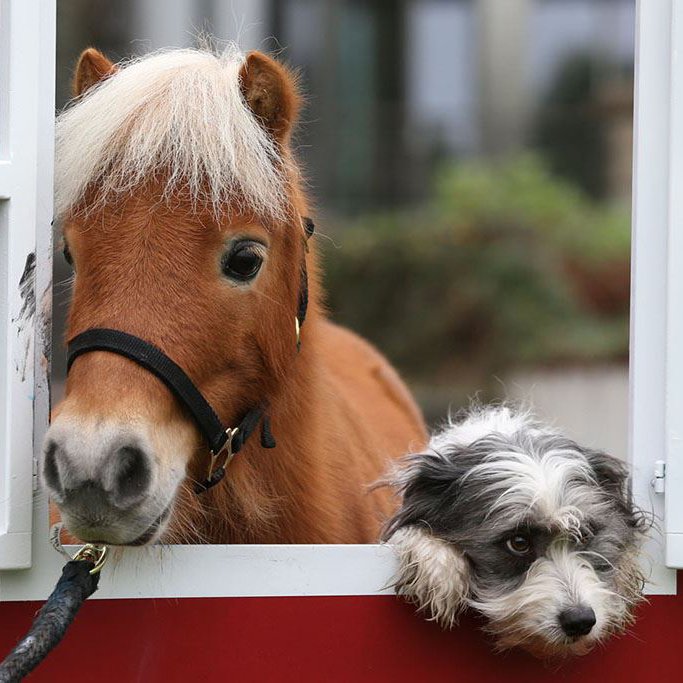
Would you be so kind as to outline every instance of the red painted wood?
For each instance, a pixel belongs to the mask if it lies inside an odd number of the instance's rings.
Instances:
[[[412,608],[389,596],[339,597],[128,600],[91,601],[85,605],[64,641],[30,678],[37,682],[84,681],[166,683],[192,681],[360,682],[409,681],[419,683],[450,680],[468,683],[612,682],[631,683],[683,681],[683,598],[655,597],[641,611],[633,633],[611,641],[602,649],[558,667],[545,665],[520,652],[495,655],[474,618],[465,618],[459,627],[448,633],[414,615]],[[39,603],[5,603],[0,606],[0,650],[5,653],[28,626]]]

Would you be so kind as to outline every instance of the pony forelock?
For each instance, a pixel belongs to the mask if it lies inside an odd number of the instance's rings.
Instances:
[[[117,72],[72,102],[56,119],[55,208],[57,216],[62,216],[83,201],[87,188],[96,188],[96,202],[130,193],[151,177],[164,177],[166,199],[182,186],[189,192],[193,202],[209,204],[217,214],[238,203],[239,208],[274,218],[283,217],[287,203],[287,167],[278,144],[259,123],[245,101],[240,88],[239,76],[245,57],[233,44],[220,54],[202,50],[186,49],[157,52],[121,65]]]

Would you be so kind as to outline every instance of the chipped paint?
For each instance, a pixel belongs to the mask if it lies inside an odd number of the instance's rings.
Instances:
[[[19,358],[15,358],[15,369],[20,374],[21,382],[25,381],[32,345],[32,324],[36,314],[35,282],[36,257],[34,252],[30,252],[27,256],[25,266],[18,284],[19,293],[22,303],[18,316],[12,319],[12,323],[16,325],[17,336],[20,342],[21,353]]]
[[[48,403],[48,417],[51,412],[51,370],[52,348],[52,278],[50,276],[40,298],[38,313],[37,328],[38,341],[40,352],[39,360],[42,373],[34,378],[37,387],[41,385],[41,378],[44,379]]]
[[[34,282],[35,275],[36,257],[34,252],[30,252],[27,257],[23,272],[19,282],[19,290],[22,301],[22,306],[18,318],[22,322],[31,320],[35,314],[36,303],[35,299]]]

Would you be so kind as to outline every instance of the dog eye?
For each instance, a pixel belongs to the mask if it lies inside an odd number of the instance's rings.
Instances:
[[[615,566],[605,559],[599,558],[592,561],[593,566],[596,572],[606,573],[612,571]]]
[[[513,554],[517,556],[524,556],[529,554],[532,549],[531,541],[528,536],[521,534],[517,534],[507,539],[505,543],[506,548]]]
[[[232,279],[244,282],[248,281],[254,278],[259,271],[263,262],[263,245],[252,241],[245,240],[238,243],[228,252],[222,257],[221,268],[224,274]]]

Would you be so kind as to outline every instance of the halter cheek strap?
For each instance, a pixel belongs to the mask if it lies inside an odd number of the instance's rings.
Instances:
[[[295,319],[297,351],[300,349],[300,331],[306,318],[309,298],[308,289],[308,281],[307,264],[305,254],[302,261],[297,312]],[[315,226],[313,220],[308,217],[301,217],[301,221],[304,234],[304,245],[305,253],[309,252],[308,241],[315,231]]]

